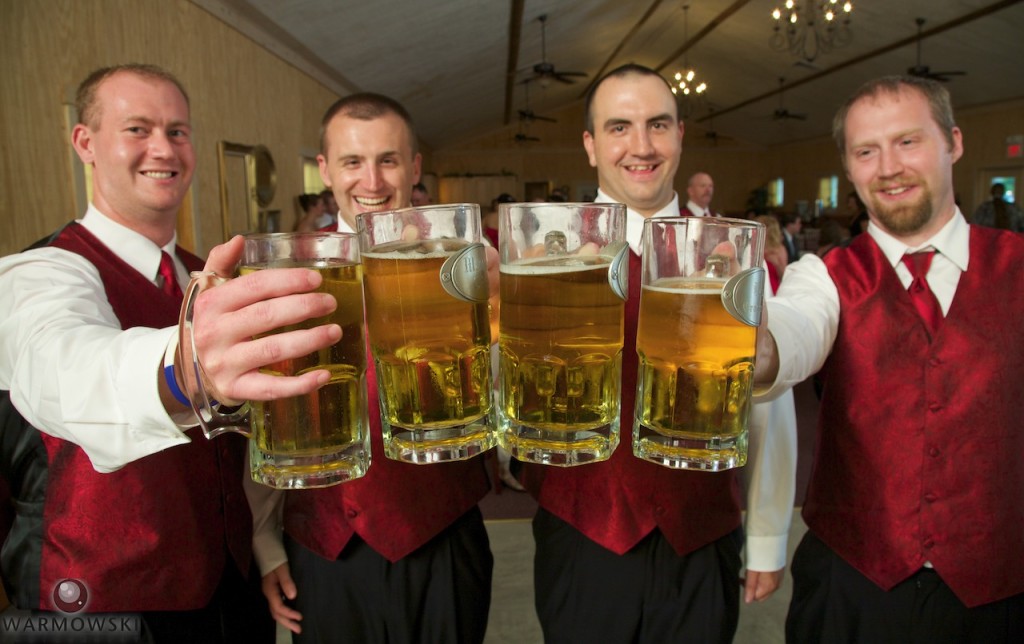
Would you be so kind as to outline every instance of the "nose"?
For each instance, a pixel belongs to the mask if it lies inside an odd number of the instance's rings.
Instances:
[[[645,128],[635,128],[631,140],[631,153],[635,156],[642,157],[651,156],[654,152],[654,148],[649,131]]]
[[[374,191],[380,189],[383,184],[383,177],[381,169],[375,164],[371,163],[366,164],[366,171],[363,177],[362,182],[364,186],[367,190]]]
[[[900,174],[903,166],[898,151],[890,148],[883,148],[879,154],[879,174],[884,177],[894,176]]]
[[[165,158],[173,156],[173,147],[167,133],[159,129],[154,129],[149,138],[148,145],[149,151],[151,156],[159,158]]]

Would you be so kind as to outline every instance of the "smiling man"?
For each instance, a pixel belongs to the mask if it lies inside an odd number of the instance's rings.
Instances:
[[[176,245],[177,213],[189,188],[195,164],[188,97],[179,81],[157,66],[130,64],[96,70],[79,87],[76,102],[80,120],[72,129],[72,144],[81,161],[92,169],[92,200],[85,214],[30,250],[0,259],[0,418],[3,429],[0,468],[15,494],[17,517],[3,545],[2,573],[15,606],[34,611],[68,610],[56,591],[69,579],[79,585],[87,612],[137,613],[150,640],[158,642],[274,641],[274,629],[261,594],[243,580],[251,565],[251,519],[242,488],[245,441],[232,436],[212,442],[203,437],[189,408],[171,394],[181,289],[189,270],[201,270],[202,262]]]
[[[364,477],[334,487],[278,493],[254,484],[247,488],[256,524],[255,554],[264,575],[263,586],[275,619],[294,633],[296,642],[448,642],[455,644],[482,642],[490,604],[492,557],[478,502],[490,489],[482,459],[420,465],[395,461],[384,456],[375,371],[370,364],[367,389],[373,464]],[[420,176],[420,162],[412,120],[402,105],[386,96],[364,93],[342,98],[328,109],[322,121],[320,167],[322,179],[332,189],[339,206],[338,231],[353,233],[359,213],[409,207],[412,189]],[[489,248],[489,271],[496,280],[497,253]],[[283,500],[283,535],[275,517]]]
[[[1017,642],[1024,636],[1024,506],[1014,500],[1024,488],[1024,436],[1019,419],[1024,380],[1015,376],[1024,360],[1024,337],[1013,322],[1024,316],[1024,272],[1024,237],[968,224],[954,202],[953,166],[963,153],[962,132],[956,127],[948,91],[937,82],[913,77],[886,77],[863,85],[841,108],[834,121],[834,134],[847,174],[869,211],[868,233],[821,259],[809,255],[789,267],[777,298],[768,302],[768,328],[758,352],[757,379],[784,388],[821,369],[824,384],[814,466],[803,514],[809,530],[793,558],[794,593],[787,622],[788,642]]]
[[[742,536],[738,477],[735,471],[716,473],[670,469],[633,456],[627,436],[633,422],[637,367],[635,344],[640,294],[640,240],[644,219],[659,216],[679,216],[678,197],[672,186],[680,161],[684,128],[668,84],[653,69],[626,64],[597,81],[586,101],[587,124],[582,140],[591,165],[597,169],[599,184],[598,202],[619,201],[627,206],[627,239],[630,245],[630,291],[626,306],[626,326],[622,365],[622,442],[607,461],[571,468],[528,466],[528,478],[538,492],[540,508],[534,520],[536,608],[547,642],[729,642],[738,621]],[[751,485],[750,516],[756,518],[748,544],[747,601],[764,599],[777,588],[785,564],[786,536],[792,511],[795,441],[785,442],[787,427],[781,427],[768,457],[751,450],[751,479],[765,484]],[[751,433],[768,425],[768,404],[752,413]]]

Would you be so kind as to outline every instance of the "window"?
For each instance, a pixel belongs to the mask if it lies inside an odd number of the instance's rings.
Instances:
[[[768,205],[771,207],[781,207],[784,202],[784,180],[780,177],[769,182],[767,187],[768,191]]]
[[[836,209],[838,201],[838,176],[834,175],[827,177],[822,177],[819,181],[818,200],[823,208]]]
[[[991,178],[990,186],[996,183],[1002,183],[1005,188],[1004,201],[1011,203],[1016,203],[1016,179],[1012,176],[997,177],[999,176]]]

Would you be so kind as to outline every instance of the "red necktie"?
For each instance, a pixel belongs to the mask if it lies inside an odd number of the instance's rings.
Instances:
[[[929,287],[926,276],[936,251],[929,251],[903,255],[902,260],[910,272],[913,278],[908,290],[913,303],[928,329],[931,336],[937,331],[943,319],[942,309],[936,297]]]
[[[675,231],[674,226],[666,224],[662,229],[664,250],[660,253],[659,270],[659,277],[677,277],[679,272],[678,253],[676,244]]]
[[[161,261],[158,272],[162,280],[161,289],[168,295],[176,298],[179,300],[183,299],[183,294],[177,281],[176,273],[173,261],[168,253],[161,251]]]

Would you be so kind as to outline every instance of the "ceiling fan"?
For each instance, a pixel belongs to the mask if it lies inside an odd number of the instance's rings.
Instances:
[[[552,80],[567,84],[575,84],[574,77],[584,77],[588,75],[584,72],[572,71],[558,71],[552,63],[547,62],[546,55],[546,28],[547,14],[538,17],[538,20],[541,24],[542,36],[542,61],[532,66],[533,76],[523,81],[525,83],[536,80],[542,87],[546,87]]]
[[[529,90],[530,80],[528,80],[523,83],[525,87],[525,93],[524,108],[519,110],[518,113],[520,121],[528,124],[534,121],[541,121],[553,123],[557,123],[557,119],[536,114],[530,107],[529,98]]]
[[[514,136],[514,142],[519,143],[539,142],[542,140],[540,138],[528,135],[524,133],[516,133]]]
[[[780,77],[779,82],[780,87],[779,92],[779,107],[775,109],[772,116],[773,120],[806,120],[807,115],[802,113],[790,112],[784,105],[784,93],[783,89],[784,83],[784,78]]]
[[[926,78],[942,82],[947,82],[951,80],[950,76],[955,76],[966,75],[965,71],[958,70],[952,71],[938,71],[932,72],[928,66],[921,63],[921,39],[922,28],[925,23],[925,19],[920,17],[915,20],[917,27],[917,52],[916,65],[906,70],[909,75]]]

